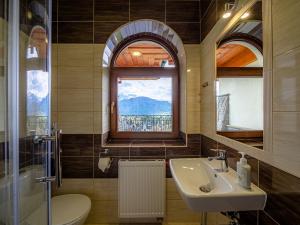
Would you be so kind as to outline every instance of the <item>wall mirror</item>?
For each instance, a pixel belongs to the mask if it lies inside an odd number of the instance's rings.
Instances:
[[[216,128],[217,134],[230,138],[261,149],[263,148],[263,61],[262,22],[262,2],[258,1],[242,15],[236,24],[217,42],[216,59],[216,106]]]

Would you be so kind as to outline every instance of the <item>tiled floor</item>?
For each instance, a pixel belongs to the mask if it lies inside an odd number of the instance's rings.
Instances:
[[[161,225],[199,225],[199,223],[164,223]],[[118,224],[84,224],[87,225],[120,225]],[[148,224],[150,223],[146,224],[147,223],[143,224],[145,223],[141,224],[140,223],[138,224],[133,224],[136,225],[160,225],[158,224],[153,224],[155,223]],[[130,225],[128,224],[119,224],[122,225]]]

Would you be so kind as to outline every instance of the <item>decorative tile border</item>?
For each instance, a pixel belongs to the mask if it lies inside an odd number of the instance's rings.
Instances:
[[[169,170],[168,163],[169,159],[173,158],[188,157],[200,157],[201,136],[198,134],[188,134],[188,142],[187,147],[185,144],[181,146],[173,146],[171,141],[166,141],[167,145],[164,141],[160,144],[160,142],[146,141],[134,141],[129,145],[127,146],[121,143],[116,143],[113,145],[103,147],[101,142],[102,136],[95,134],[63,134],[61,148],[62,146],[62,154],[63,176],[65,178],[118,178],[118,161],[121,159],[166,159],[167,165],[167,177],[171,177],[171,174]],[[99,153],[106,149],[109,149],[108,153],[101,156],[106,157],[111,157],[113,161],[110,168],[103,173],[98,168]]]

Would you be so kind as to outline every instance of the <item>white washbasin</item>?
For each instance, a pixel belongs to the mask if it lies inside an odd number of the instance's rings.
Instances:
[[[209,162],[207,158],[179,158],[179,159],[170,159],[170,166],[172,174],[178,189],[183,199],[190,209],[197,212],[209,212],[232,211],[262,210],[265,206],[267,197],[266,193],[255,185],[251,183],[251,189],[247,189],[240,187],[236,181],[236,172],[229,167],[229,172],[216,172],[216,169],[220,168],[220,161],[214,160]]]

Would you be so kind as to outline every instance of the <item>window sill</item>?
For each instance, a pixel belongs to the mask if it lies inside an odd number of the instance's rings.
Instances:
[[[109,141],[102,146],[105,147],[186,147],[186,143],[181,139],[168,139],[164,140],[144,139],[140,139],[136,140],[130,139],[110,139]]]

